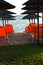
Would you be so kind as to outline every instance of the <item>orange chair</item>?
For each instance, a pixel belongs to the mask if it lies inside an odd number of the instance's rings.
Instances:
[[[6,24],[5,27],[6,33],[9,35],[13,34],[14,30],[13,31],[13,26],[10,24]]]
[[[35,29],[37,25],[38,24],[30,24],[30,32],[33,33],[34,33]]]
[[[29,29],[28,25],[25,29],[25,32],[29,32],[28,29]]]
[[[37,26],[33,35],[33,38],[35,35],[35,38],[38,38],[39,35],[39,38],[42,38],[42,25],[39,25],[39,29]],[[39,32],[39,33],[38,34],[38,32]]]
[[[2,27],[0,27],[0,41],[5,40],[6,34],[6,32],[4,28]]]
[[[38,24],[32,24],[34,23],[31,24],[25,28],[26,33],[27,32],[29,32],[33,33],[37,25]]]
[[[4,28],[2,27],[0,27],[0,37],[6,36],[6,32]]]

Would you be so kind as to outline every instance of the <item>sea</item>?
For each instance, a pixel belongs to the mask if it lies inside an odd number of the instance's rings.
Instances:
[[[29,25],[29,20],[27,19],[22,19],[22,16],[18,16],[18,14],[15,19],[17,20],[8,20],[8,23],[13,25],[14,32],[18,33],[23,32],[25,31],[25,27]],[[1,20],[0,20],[0,24],[1,26],[3,21]]]
[[[14,18],[17,20],[8,20],[8,23],[13,25],[14,32],[18,33],[16,32],[20,33],[18,32],[24,32],[25,31],[25,27],[29,25],[29,20],[22,20],[22,16],[18,16],[18,15]],[[4,25],[2,24],[3,20],[0,20],[0,25]]]

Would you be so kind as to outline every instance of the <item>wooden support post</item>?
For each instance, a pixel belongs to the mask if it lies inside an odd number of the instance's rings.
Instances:
[[[3,28],[4,26],[4,18],[2,22]]]
[[[30,18],[29,20],[29,26],[30,24]]]
[[[34,25],[35,23],[35,17],[34,19]]]
[[[8,25],[8,21],[7,19],[7,23]]]
[[[37,16],[37,20],[38,28],[38,46],[39,44],[39,17],[38,18]],[[38,11],[37,15],[39,16],[39,13]]]
[[[34,24],[35,22],[35,13],[34,15]]]
[[[32,18],[32,22],[33,24],[33,20]]]
[[[5,20],[5,26],[6,24],[6,18]]]
[[[43,42],[43,8],[42,10],[42,44]]]

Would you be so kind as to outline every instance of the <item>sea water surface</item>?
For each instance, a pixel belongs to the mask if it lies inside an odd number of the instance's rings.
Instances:
[[[25,31],[25,27],[29,25],[29,20],[27,19],[22,19],[22,16],[16,16],[16,20],[10,20],[8,21],[10,25],[11,23],[13,26],[13,28],[16,33],[19,32],[24,32]],[[0,20],[0,25],[2,25],[2,20]]]
[[[28,20],[10,20],[8,21],[10,25],[11,23],[13,26],[14,31],[17,32],[21,32],[25,31],[25,27],[28,26],[29,23]],[[2,21],[0,21],[0,25],[2,25]]]

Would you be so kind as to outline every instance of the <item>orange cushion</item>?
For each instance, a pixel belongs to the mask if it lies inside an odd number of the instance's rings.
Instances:
[[[6,24],[5,27],[6,33],[10,33],[14,32],[13,27],[11,24]]]
[[[31,24],[25,28],[26,33],[27,32],[32,32],[30,33],[34,32],[37,25],[38,24]]]
[[[0,27],[0,36],[6,36],[6,32],[4,28],[2,27]]]

